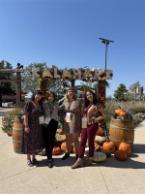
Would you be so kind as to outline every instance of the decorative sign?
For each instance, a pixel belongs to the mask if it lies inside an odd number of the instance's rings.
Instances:
[[[105,80],[112,79],[113,74],[112,71],[113,70],[106,70],[106,71],[99,69],[100,70],[95,69],[91,70],[92,69],[82,69],[84,68],[76,69],[69,69],[65,68],[64,70],[59,70],[55,67],[51,67],[53,68],[48,68],[45,70],[44,71],[42,75],[42,78],[49,79],[57,79],[76,80],[91,81]],[[37,73],[36,72],[36,71],[32,71],[35,72],[35,77]]]

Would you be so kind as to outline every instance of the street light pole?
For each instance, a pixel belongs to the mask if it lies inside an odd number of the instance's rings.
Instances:
[[[105,43],[105,72],[107,69],[107,56],[108,50],[108,46],[110,43],[114,43],[114,41],[103,38],[99,38],[104,45]]]

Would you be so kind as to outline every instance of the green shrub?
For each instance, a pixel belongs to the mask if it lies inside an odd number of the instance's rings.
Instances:
[[[9,112],[6,112],[2,118],[2,130],[6,133],[11,134],[12,132],[12,127],[15,117],[18,116],[21,118],[21,109],[17,108]]]

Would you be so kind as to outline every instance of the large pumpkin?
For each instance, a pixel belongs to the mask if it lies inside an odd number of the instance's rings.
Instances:
[[[130,156],[132,151],[131,146],[130,144],[123,142],[121,142],[119,146],[119,150],[121,150],[127,153],[128,155],[129,156]]]
[[[107,142],[104,142],[103,147],[103,152],[108,153],[114,153],[115,151],[115,144],[111,141]]]
[[[61,154],[61,150],[59,146],[55,147],[54,146],[52,153],[53,155],[57,155]]]
[[[114,156],[117,160],[122,161],[128,160],[128,156],[127,152],[121,150],[117,150],[114,155]]]

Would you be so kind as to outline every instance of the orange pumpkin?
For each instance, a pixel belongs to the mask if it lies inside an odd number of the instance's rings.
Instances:
[[[118,115],[119,116],[121,109],[120,105],[117,109],[114,110],[116,111],[114,111],[116,115]]]
[[[66,152],[67,150],[66,146],[66,142],[62,142],[61,145],[61,150],[62,152]]]
[[[56,146],[58,147],[54,147],[52,153],[53,155],[57,155],[61,154],[61,150],[60,147]]]
[[[62,142],[61,147],[61,151],[63,152],[67,152],[67,149],[66,142]],[[73,143],[71,146],[71,151],[69,152],[73,153],[76,153],[75,145]]]
[[[117,150],[114,155],[115,159],[121,161],[123,161],[128,160],[128,156],[127,152],[121,150]]]
[[[107,142],[104,142],[103,147],[103,152],[108,153],[114,153],[115,151],[115,144],[111,141]]]
[[[126,115],[126,111],[122,109],[121,108],[121,112],[120,110],[119,116],[125,116]]]
[[[120,116],[125,116],[126,115],[126,111],[122,108],[120,106],[116,109],[115,110],[115,115]]]
[[[130,144],[123,142],[121,142],[119,146],[119,150],[121,150],[127,153],[128,155],[129,156],[130,156],[132,151],[131,146]]]

